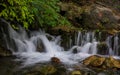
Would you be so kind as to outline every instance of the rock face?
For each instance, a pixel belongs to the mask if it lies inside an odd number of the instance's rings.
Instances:
[[[105,55],[105,54],[109,54],[108,50],[109,52],[108,48],[109,49],[106,43],[107,42],[100,42],[100,44],[99,42],[97,46],[98,52],[98,54]]]
[[[67,17],[71,22],[74,26],[86,29],[105,29],[110,30],[114,29],[119,30],[120,28],[120,16],[119,11],[120,13],[119,9],[120,10],[119,4],[120,6],[120,1],[118,0],[112,1],[108,0],[102,1],[104,0],[61,0],[64,2],[59,4],[61,9],[61,15]],[[63,1],[67,1],[67,3],[65,2]]]
[[[8,22],[1,18],[0,19],[0,25],[1,23],[0,32],[0,56],[8,56],[12,55],[12,52],[10,51],[11,47],[7,45],[12,44],[14,44],[10,46],[14,46],[13,47],[16,51],[16,48],[14,43],[13,41],[12,43],[13,39],[10,40],[10,37],[8,31],[9,33],[8,26]]]
[[[83,62],[84,65],[89,66],[102,68],[108,69],[106,68],[120,68],[120,60],[114,59],[112,56],[108,57],[102,57],[94,55],[95,56],[91,56],[85,59]]]

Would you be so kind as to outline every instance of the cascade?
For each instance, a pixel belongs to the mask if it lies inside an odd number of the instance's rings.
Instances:
[[[114,38],[114,43],[113,47],[114,55],[117,55],[118,57],[119,53],[119,44],[118,40],[119,42],[118,33]]]
[[[69,48],[66,52],[62,46],[61,48],[61,37],[59,36],[53,36],[44,32],[45,31],[38,31],[30,32],[29,36],[26,31],[21,26],[17,31],[12,28],[9,24],[10,23],[7,23],[8,25],[9,37],[4,38],[5,42],[7,42],[10,44],[5,45],[11,47],[11,49],[13,53],[13,55],[15,55],[20,58],[18,59],[21,61],[23,61],[23,63],[25,66],[28,65],[32,65],[36,63],[42,63],[50,61],[51,57],[58,57],[63,63],[68,64],[73,64],[78,63],[87,57],[88,57],[95,54],[95,55],[98,54],[97,47],[98,42],[99,44],[99,40],[96,41],[96,39],[95,32],[89,31],[91,32],[81,32],[79,31],[75,37],[75,39],[70,39],[70,50]],[[112,55],[119,56],[119,40],[118,35],[114,36],[108,36],[106,40],[106,43],[109,49],[109,55]],[[41,42],[44,46],[43,52],[41,52],[37,51],[37,44],[38,46]],[[4,37],[8,35],[4,33],[4,30],[2,30]],[[73,50],[77,49],[77,53],[73,53]],[[50,41],[48,38],[47,38],[48,36],[52,38]],[[72,42],[75,41],[75,43],[72,47]],[[113,44],[112,42],[112,37],[114,42]],[[6,40],[9,38],[11,40]],[[4,22],[6,22],[5,20]],[[98,37],[100,37],[99,35]],[[14,46],[16,47],[13,47]]]
[[[120,48],[119,41],[118,34],[117,34],[113,36],[108,36],[106,40],[107,46],[108,44],[109,51],[109,55],[119,56],[119,46]],[[113,39],[113,40],[112,41],[112,39]]]

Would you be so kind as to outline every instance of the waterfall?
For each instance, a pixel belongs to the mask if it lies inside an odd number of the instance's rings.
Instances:
[[[117,55],[118,57],[119,53],[118,55],[119,51],[119,44],[118,40],[119,42],[118,33],[114,38],[114,46],[113,47],[114,55]]]
[[[81,32],[78,32],[77,40],[76,41],[76,45],[79,45],[80,41]]]
[[[5,42],[8,42],[6,46],[12,48],[10,49],[13,53],[13,55],[16,55],[19,59],[19,60],[24,62],[22,63],[26,66],[27,65],[32,65],[37,63],[41,63],[48,62],[50,61],[51,57],[56,57],[60,59],[64,64],[74,64],[78,63],[84,59],[92,55],[96,55],[99,54],[97,48],[97,44],[101,42],[98,39],[97,41],[95,40],[101,36],[95,36],[95,32],[94,31],[84,32],[78,32],[77,35],[73,35],[75,36],[75,39],[70,38],[69,41],[70,39],[69,46],[70,44],[70,49],[66,50],[64,50],[64,47],[61,47],[61,42],[62,38],[59,36],[53,36],[49,34],[48,34],[41,30],[39,31],[35,31],[29,32],[29,36],[27,33],[22,27],[18,27],[20,28],[18,30],[14,30],[10,25],[11,24],[7,23],[8,25],[8,31],[9,37],[5,37],[8,35],[5,33],[4,34],[4,29],[1,28],[4,36]],[[113,55],[118,56],[119,54],[119,39],[118,35],[112,36],[111,35],[106,38],[106,43],[109,49],[109,55]],[[42,50],[42,52],[38,51],[37,48],[38,45],[41,46],[43,45],[45,47]],[[48,39],[49,36],[52,39]],[[76,53],[73,52],[76,51]],[[72,43],[75,42],[74,44]],[[113,42],[112,40],[113,38]]]
[[[94,32],[85,32],[83,33],[79,31],[77,37],[74,38],[78,39],[74,41],[76,41],[75,46],[72,47],[71,50],[77,49],[78,53],[79,52],[91,54],[97,54],[97,47],[96,49],[97,45],[98,41],[97,43],[96,38],[94,35]]]
[[[114,54],[112,48],[112,37],[114,36],[108,36],[106,40],[106,42],[108,46],[109,51],[109,55],[113,55]]]
[[[116,35],[112,36],[108,36],[106,40],[107,46],[108,44],[109,51],[109,55],[119,56],[119,38],[117,33]],[[113,40],[112,41],[112,39],[113,39]]]

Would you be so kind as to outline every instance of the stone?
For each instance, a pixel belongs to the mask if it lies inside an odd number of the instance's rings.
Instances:
[[[90,65],[91,61],[94,61],[96,59],[95,56],[91,56],[87,58],[83,61],[83,64],[87,66]]]
[[[45,65],[47,66],[43,66],[40,70],[40,72],[44,75],[52,74],[56,72],[57,70],[54,66],[50,65]]]
[[[97,57],[92,63],[91,61],[92,65],[93,66],[101,66],[105,60],[105,58],[103,57]]]
[[[71,75],[82,75],[80,71],[73,71],[72,70]]]
[[[57,64],[61,63],[60,59],[56,57],[52,57],[51,60],[52,63],[56,63]]]
[[[100,66],[101,66],[105,60],[105,58],[104,57],[100,57],[95,55],[93,56],[88,57],[85,61],[84,59],[83,63],[84,65],[97,66],[95,67]]]
[[[111,56],[108,58],[107,57],[107,62],[106,63],[107,67],[114,68],[120,68],[120,60],[117,60]]]
[[[83,59],[83,64],[87,66],[93,66],[91,67],[101,68],[102,70],[102,68],[106,69],[110,68],[115,69],[120,69],[120,60],[113,58],[112,56],[108,57],[103,57],[95,55],[89,57],[84,60]]]

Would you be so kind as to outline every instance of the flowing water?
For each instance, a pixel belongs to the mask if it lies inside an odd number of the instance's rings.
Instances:
[[[18,30],[14,30],[10,25],[9,23],[4,20],[3,20],[6,24],[7,22],[7,27],[6,25],[8,31],[6,35],[4,28],[1,28],[3,37],[5,39],[3,39],[6,45],[6,48],[12,51],[13,55],[14,55],[18,58],[14,61],[22,61],[23,67],[34,65],[38,63],[45,63],[51,61],[51,60],[52,57],[56,57],[60,59],[62,63],[66,64],[67,65],[71,65],[78,64],[83,60],[88,57],[92,55],[100,55],[100,53],[97,48],[97,46],[100,42],[100,40],[98,40],[104,37],[101,37],[101,33],[100,31],[97,35],[96,33],[92,31],[86,32],[80,32],[80,31],[74,35],[70,35],[75,37],[74,38],[74,39],[70,37],[69,40],[69,49],[68,47],[66,51],[64,47],[65,46],[61,46],[61,42],[62,40],[61,36],[53,36],[47,33],[46,33],[42,30],[36,31],[32,31],[26,32],[24,28],[20,27],[19,28]],[[101,56],[107,56],[111,55],[114,57],[119,59],[120,53],[119,48],[120,50],[120,39],[118,34],[114,35],[108,35],[105,41],[106,44],[108,48],[106,51],[109,52]],[[39,49],[41,50],[39,52],[38,47],[43,47]],[[4,69],[3,70],[4,72]]]
[[[29,32],[29,34],[21,27],[20,26],[18,30],[14,30],[9,24],[9,23],[4,20],[2,20],[6,23],[7,23],[8,30],[8,34],[5,33],[4,29],[1,29],[3,33],[3,35],[5,42],[7,48],[13,52],[13,55],[16,55],[19,59],[21,61],[25,61],[23,62],[24,66],[28,65],[32,65],[37,63],[41,63],[48,62],[50,61],[51,57],[56,57],[60,59],[64,64],[74,64],[78,63],[87,57],[98,54],[99,55],[97,48],[97,44],[99,43],[99,39],[98,41],[97,38],[104,38],[99,36],[102,34],[100,32],[98,36],[95,35],[95,32],[89,31],[91,32],[79,32],[76,34],[70,36],[75,36],[75,39],[71,39],[70,37],[70,47],[66,50],[64,50],[64,47],[61,47],[61,42],[62,38],[59,36],[53,36],[43,31],[42,30]],[[119,50],[120,46],[119,43],[119,39],[118,34],[117,34],[113,36],[111,35],[106,38],[106,43],[108,47],[108,54],[104,54],[106,55],[110,55],[117,56],[118,59],[119,57]],[[40,52],[37,49],[38,45],[41,46],[43,45],[44,47],[44,51]],[[76,52],[78,53],[73,53],[74,50],[78,51]],[[49,41],[48,37],[52,38]],[[71,43],[76,42],[73,44]]]
[[[29,34],[21,27],[19,27],[19,30],[14,30],[7,22],[8,26],[8,31],[9,37],[4,37],[7,36],[6,32],[5,34],[3,29],[3,36],[6,43],[5,43],[7,48],[13,52],[13,55],[16,55],[18,57],[18,61],[22,61],[24,66],[35,65],[33,64],[40,63],[48,62],[50,61],[52,57],[56,57],[60,59],[62,63],[67,64],[74,64],[78,63],[84,59],[92,55],[99,55],[97,48],[97,44],[99,43],[99,40],[96,38],[100,36],[95,36],[95,32],[89,31],[91,32],[78,32],[76,36],[75,34],[75,39],[70,39],[70,48],[69,46],[68,50],[64,50],[64,47],[61,47],[61,40],[62,40],[60,36],[53,36],[43,31],[42,30],[29,32]],[[119,57],[119,48],[120,46],[118,40],[119,42],[119,38],[118,35],[114,35],[116,36],[108,36],[106,39],[106,45],[107,43],[109,53],[105,55],[109,56],[110,55],[117,56],[118,59]],[[45,47],[42,50],[42,52],[38,51],[37,48],[38,45],[41,46],[43,45]],[[75,44],[73,46],[72,43],[74,40],[75,42]],[[75,53],[73,53],[74,50],[78,51]],[[48,37],[52,37],[51,38],[49,41]]]

